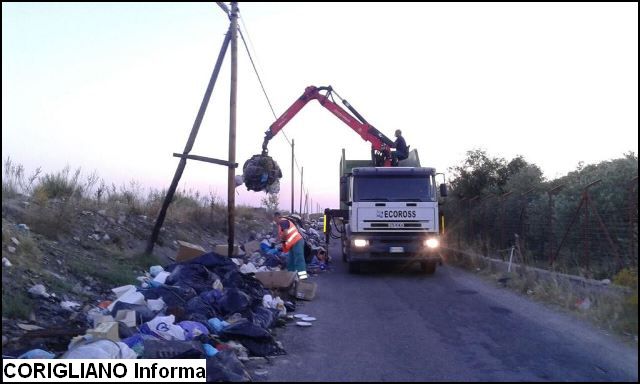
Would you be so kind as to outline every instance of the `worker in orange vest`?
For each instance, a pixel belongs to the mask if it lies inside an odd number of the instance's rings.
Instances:
[[[283,252],[288,252],[287,259],[287,271],[303,272],[302,271],[306,272],[306,265],[304,257],[304,240],[302,236],[299,232],[295,224],[290,220],[282,216],[280,212],[274,212],[274,223],[276,223],[278,230],[278,238],[283,246]]]

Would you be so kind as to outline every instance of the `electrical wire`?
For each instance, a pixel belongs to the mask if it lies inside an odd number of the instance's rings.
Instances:
[[[263,83],[258,71],[254,60],[252,56],[247,43],[240,27],[238,27],[238,31],[245,47],[248,56],[258,80],[266,99],[270,109],[275,119],[278,119],[274,109]],[[243,27],[252,46],[254,46],[251,40],[250,35],[241,15],[240,10],[238,10],[239,18]],[[285,140],[289,145],[289,146],[293,147],[293,143],[288,137],[283,128],[281,131]],[[298,175],[302,175],[301,167],[298,163],[297,159],[294,155],[294,163],[298,171]],[[256,62],[257,60],[257,53],[256,55]],[[304,184],[303,186],[303,192],[304,190]]]

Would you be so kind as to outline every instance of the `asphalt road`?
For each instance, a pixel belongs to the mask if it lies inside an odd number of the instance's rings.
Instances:
[[[311,279],[319,284],[317,296],[312,302],[301,302],[295,313],[304,313],[317,318],[312,327],[303,328],[291,323],[276,334],[289,354],[249,369],[254,381],[629,381],[636,382],[638,377],[638,347],[627,346],[589,325],[569,315],[556,312],[462,270],[449,266],[439,267],[434,275],[428,276],[421,273],[419,267],[369,266],[361,275],[350,275],[342,260],[335,260],[331,270]]]

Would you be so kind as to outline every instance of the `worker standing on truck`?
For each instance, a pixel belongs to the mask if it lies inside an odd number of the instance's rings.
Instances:
[[[408,148],[406,144],[405,140],[402,136],[401,130],[397,129],[395,132],[395,137],[397,138],[395,142],[395,147],[396,151],[392,152],[392,157],[394,165],[397,165],[398,161],[408,158]]]
[[[304,240],[302,236],[299,232],[295,224],[280,214],[280,212],[274,212],[274,223],[276,223],[278,230],[278,239],[283,245],[283,252],[288,252],[287,261],[287,271],[306,272],[306,265],[304,257]]]

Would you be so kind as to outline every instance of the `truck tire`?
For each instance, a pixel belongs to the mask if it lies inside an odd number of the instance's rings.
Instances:
[[[422,271],[426,274],[430,275],[435,273],[437,264],[435,263],[437,262],[422,262],[421,265]]]
[[[343,262],[348,262],[348,251],[347,247],[344,242],[341,242],[342,258]]]
[[[353,261],[348,263],[348,269],[350,274],[358,274],[360,271],[360,266],[359,262]]]

